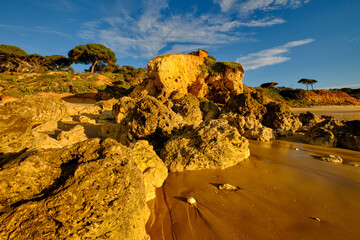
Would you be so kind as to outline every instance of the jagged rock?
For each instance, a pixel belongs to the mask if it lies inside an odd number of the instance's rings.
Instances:
[[[129,97],[124,97],[120,99],[118,103],[117,103],[113,106],[112,113],[117,123],[120,123],[127,114],[135,107],[136,102],[137,101]]]
[[[322,156],[321,155],[320,160],[328,162],[337,163],[342,163],[343,161],[341,157],[337,155],[327,154],[326,154]]]
[[[57,138],[58,142],[63,146],[69,146],[74,144],[80,142],[84,141],[88,139],[85,133],[85,129],[84,127],[80,125],[77,125],[68,131],[64,131],[59,134]]]
[[[102,109],[98,106],[94,104],[81,104],[67,103],[67,107],[68,111],[71,116],[78,115],[86,115],[97,116],[100,114],[101,110]]]
[[[0,172],[0,223],[0,239],[7,239],[134,239],[149,239],[144,228],[150,214],[145,202],[145,192],[142,174],[133,162],[131,155],[131,150],[109,139],[100,144],[98,139],[92,139],[76,145],[68,149],[47,150],[29,156],[21,157],[5,165]]]
[[[308,111],[305,113],[300,113],[298,117],[302,124],[304,129],[306,126],[306,130],[307,129],[324,120],[315,114]]]
[[[266,107],[265,107],[253,98],[250,93],[244,93],[231,97],[230,100],[225,104],[224,108],[225,112],[231,112],[238,113],[243,116],[247,117],[251,117],[257,119],[261,121],[263,117],[263,115],[267,112]]]
[[[163,162],[154,151],[152,146],[147,142],[149,141],[141,140],[130,146],[132,151],[131,150],[131,155],[135,163],[139,170],[143,173],[144,179],[145,188],[146,196],[146,201],[150,200],[155,198],[155,188],[161,187],[168,175],[168,170]]]
[[[200,108],[203,114],[203,120],[206,121],[213,119],[217,119],[219,117],[220,113],[220,109],[214,102],[210,101],[202,101],[200,104]]]
[[[356,120],[352,121],[346,121],[342,131],[335,131],[338,141],[338,144],[349,149],[360,151],[360,122],[359,120]]]
[[[149,95],[157,97],[161,96],[167,98],[171,98],[174,94],[183,96],[190,93],[198,97],[204,97],[216,101],[225,102],[229,96],[242,93],[243,89],[242,80],[244,73],[242,66],[237,63],[211,61],[206,57],[191,55],[177,54],[159,56],[151,60],[148,64],[148,79],[134,89],[130,96],[136,98],[140,98],[146,95]]]
[[[81,123],[83,123],[96,124],[96,120],[94,119],[90,119],[89,117],[82,115],[78,117],[78,121]]]
[[[64,147],[60,142],[46,134],[35,131],[32,131],[31,144],[29,148],[32,149],[43,149],[60,148]]]
[[[49,121],[56,121],[68,115],[67,107],[65,102],[59,99],[41,96],[27,96],[20,99],[9,102],[7,104],[0,106],[0,154],[3,154],[19,152],[24,149],[32,146],[32,133],[31,129],[33,125],[43,123]]]
[[[282,136],[286,136],[291,135],[297,131],[302,125],[300,121],[297,116],[294,115],[286,105],[273,102],[270,102],[270,103],[266,105],[267,111],[263,118],[262,124],[267,127],[274,129],[278,135]]]
[[[180,114],[188,125],[192,125],[197,126],[201,123],[203,119],[202,112],[200,108],[200,102],[194,95],[190,94],[186,94],[185,96],[179,99],[176,99],[172,101],[174,103],[171,109],[176,113]]]
[[[218,119],[202,122],[199,126],[194,129],[190,128],[186,130],[182,135],[173,136],[169,141],[165,143],[164,147],[161,151],[160,155],[170,172],[192,171],[191,170],[220,168],[221,169],[235,165],[245,159],[249,157],[250,153],[248,146],[248,140],[240,135],[235,128],[227,124],[227,121]]]
[[[119,138],[121,132],[121,128],[119,124],[109,123],[105,123],[101,125],[100,131],[99,133],[100,137],[106,138],[110,138],[117,139]]]
[[[259,141],[268,141],[276,139],[276,134],[274,130],[273,129],[262,126],[263,127],[257,127],[252,129],[246,130],[245,131],[243,135],[245,137],[249,139],[251,139]]]
[[[118,138],[121,143],[126,144],[133,141],[140,139],[144,139],[158,141],[166,141],[171,135],[173,130],[179,129],[184,125],[184,121],[181,116],[175,113],[153,97],[147,96],[141,99],[136,103],[134,108],[130,110],[119,126],[122,135]]]
[[[51,133],[58,129],[58,121],[48,121],[50,122],[46,122],[34,128],[33,127],[33,131],[35,131],[41,133]]]
[[[113,110],[113,106],[119,102],[119,99],[112,98],[112,99],[100,101],[95,104],[101,108],[101,113],[99,117],[100,120],[104,120],[107,119],[111,120],[115,119],[115,118],[112,111]]]
[[[329,130],[323,127],[315,127],[317,128],[313,128],[304,134],[303,140],[307,143],[320,146],[329,147],[335,147],[337,143],[337,139],[333,133]]]
[[[232,185],[228,183],[225,183],[218,186],[219,191],[220,190],[224,190],[235,191],[239,190],[239,187]]]
[[[252,116],[243,116],[238,113],[234,113],[230,112],[228,113],[224,113],[219,116],[219,119],[225,119],[227,120],[229,125],[234,126],[238,130],[241,135],[249,139],[251,139],[261,141],[269,141],[276,138],[276,134],[274,130],[270,128],[264,127],[259,121],[259,120]]]

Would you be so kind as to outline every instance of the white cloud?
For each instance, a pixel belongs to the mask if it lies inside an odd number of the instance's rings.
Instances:
[[[267,11],[278,9],[289,8],[296,8],[301,6],[309,2],[311,0],[244,0],[214,0],[214,4],[215,3],[219,4],[222,11],[225,12],[231,11],[234,12],[238,12],[241,16],[246,16],[255,12],[256,10]]]
[[[89,22],[85,23],[79,34],[81,38],[101,43],[106,45],[123,56],[140,57],[149,58],[158,55],[161,50],[165,48],[171,48],[171,51],[178,51],[193,50],[193,46],[213,46],[221,44],[226,44],[246,38],[246,35],[238,30],[242,27],[265,27],[285,23],[283,19],[270,17],[247,21],[243,21],[235,20],[222,14],[213,14],[205,13],[199,16],[192,12],[181,14],[175,14],[169,8],[167,0],[149,0],[144,2],[144,8],[142,14],[138,16],[131,16],[123,13],[121,17],[115,16],[101,19],[97,21]]]
[[[42,26],[38,26],[34,28],[30,28],[21,26],[5,24],[0,24],[0,28],[6,28],[12,30],[14,30],[24,32],[39,32],[47,34],[52,34],[68,38],[71,38],[71,35],[46,27]]]
[[[253,70],[261,67],[266,66],[277,64],[284,62],[289,61],[291,58],[284,56],[284,54],[289,52],[291,48],[303,45],[310,43],[314,41],[314,39],[303,39],[305,40],[293,41],[292,41],[280,46],[268,49],[263,50],[256,53],[252,53],[246,56],[239,57],[236,61],[242,64],[246,70]]]
[[[346,85],[336,86],[323,88],[326,89],[333,89],[348,88],[354,88],[352,89],[360,88],[360,84],[353,84],[349,85]]]

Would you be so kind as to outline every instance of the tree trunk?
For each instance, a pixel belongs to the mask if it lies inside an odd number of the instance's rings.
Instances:
[[[95,67],[98,62],[98,60],[95,60],[95,61],[91,67],[91,73],[95,73],[94,72]]]
[[[308,91],[308,84],[306,84],[307,89]]]

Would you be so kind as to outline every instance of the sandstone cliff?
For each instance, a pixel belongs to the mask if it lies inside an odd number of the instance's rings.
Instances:
[[[163,55],[155,58],[148,63],[148,79],[133,90],[132,97],[140,97],[147,94],[157,97],[166,98],[180,97],[190,93],[198,97],[205,97],[214,101],[224,103],[229,97],[243,92],[242,79],[244,75],[244,70],[240,64],[233,62],[218,62],[213,58],[203,54],[203,51],[199,56],[188,54],[189,55],[181,54]]]

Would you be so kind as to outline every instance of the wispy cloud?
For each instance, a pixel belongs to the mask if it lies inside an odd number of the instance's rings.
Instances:
[[[248,55],[239,57],[236,61],[242,64],[246,70],[251,70],[256,69],[261,67],[266,66],[282,63],[290,60],[291,58],[283,55],[289,52],[291,48],[303,45],[308,44],[314,41],[314,39],[303,39],[305,40],[293,41],[289,42],[283,45],[268,49],[263,50],[256,53],[252,53]]]
[[[352,89],[360,88],[360,84],[352,84],[350,85],[343,85],[339,86],[327,87],[324,89],[333,89],[348,88],[354,88]]]
[[[230,12],[228,11],[237,12],[244,16],[251,14],[258,10],[263,11],[268,11],[277,9],[290,8],[296,8],[301,6],[309,2],[311,0],[245,0],[247,1],[241,0],[215,0],[213,2],[218,4],[223,12]]]
[[[4,28],[8,29],[13,30],[24,32],[39,32],[47,34],[52,34],[64,37],[71,38],[71,35],[55,30],[48,27],[40,26],[38,26],[34,28],[30,28],[21,26],[5,24],[0,24],[0,28]]]
[[[95,21],[85,23],[79,34],[81,38],[102,43],[125,56],[149,58],[155,56],[165,49],[171,49],[169,52],[185,51],[187,49],[193,49],[194,46],[212,46],[220,44],[227,44],[244,39],[248,35],[239,30],[242,27],[265,27],[285,23],[284,19],[272,17],[267,17],[263,19],[254,19],[246,21],[241,21],[227,16],[221,13],[207,13],[197,16],[195,12],[190,12],[182,14],[175,14],[169,7],[167,0],[149,0],[144,2],[144,7],[141,15],[135,16],[124,14],[120,17],[115,16],[105,18]]]

